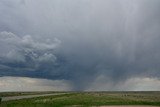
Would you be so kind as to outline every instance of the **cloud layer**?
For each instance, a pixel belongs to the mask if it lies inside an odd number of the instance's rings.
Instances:
[[[160,87],[160,80],[157,78],[149,78],[145,77],[137,78],[139,77],[131,78],[130,78],[124,81],[120,81],[115,83],[114,82],[109,80],[109,79],[102,75],[98,76],[86,89],[86,91],[105,91],[103,90],[112,91],[127,91],[125,90],[130,91],[159,91]]]
[[[101,88],[105,90],[121,90],[118,82],[126,83],[126,81],[133,81],[128,83],[134,84],[135,81],[146,81],[138,78],[149,78],[151,81],[156,79],[158,82],[160,78],[160,52],[159,48],[160,44],[160,12],[159,14],[160,6],[160,0],[135,0],[131,1],[125,0],[75,0],[41,0],[37,1],[29,0],[0,0],[0,17],[1,15],[0,24],[0,76],[21,76],[39,78],[44,78],[54,80],[66,80],[71,82],[73,86],[73,90],[88,90],[91,84],[96,84],[93,82],[102,76],[106,79],[101,81],[107,81],[107,84],[115,84],[106,86],[112,88]],[[133,90],[136,90],[134,86]],[[135,86],[139,89],[140,87]],[[96,90],[97,88],[93,86]]]
[[[20,37],[10,32],[0,32],[0,42],[7,48],[1,47],[8,52],[4,53],[2,51],[0,59],[1,69],[1,75],[6,74],[11,76],[20,74],[22,77],[22,75],[26,76],[33,76],[31,77],[38,76],[44,76],[43,73],[47,73],[47,75],[50,75],[49,72],[53,71],[54,67],[57,65],[56,62],[57,59],[55,55],[55,49],[60,43],[61,42],[57,39],[53,39],[51,40],[47,39],[44,41],[39,42],[34,40],[30,35],[25,35],[27,36]]]
[[[55,80],[39,79],[34,78],[22,77],[0,77],[0,92],[13,91],[68,91],[72,90],[72,86],[70,82],[69,81],[61,80]]]

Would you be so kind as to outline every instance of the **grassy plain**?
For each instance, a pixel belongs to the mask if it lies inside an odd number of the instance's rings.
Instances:
[[[2,102],[0,106],[1,107],[71,107],[75,106],[85,107],[95,106],[108,105],[151,105],[158,106],[160,107],[160,92],[69,92],[71,93],[60,95],[49,96],[34,98],[28,99],[24,99],[12,101]]]

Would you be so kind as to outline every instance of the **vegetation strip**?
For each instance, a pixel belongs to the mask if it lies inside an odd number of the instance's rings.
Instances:
[[[21,107],[23,104],[23,107],[98,107],[111,106],[112,104],[112,107],[119,105],[126,105],[126,106],[130,105],[135,106],[137,105],[156,106],[160,107],[160,92],[76,92],[73,93],[66,93],[61,95],[45,96],[38,97],[29,99],[24,99],[12,101],[8,101],[2,102],[1,107]],[[123,106],[118,106],[121,107]]]

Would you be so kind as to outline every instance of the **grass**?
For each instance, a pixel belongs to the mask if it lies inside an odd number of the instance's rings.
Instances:
[[[74,105],[79,106],[77,105],[84,107],[96,106],[105,105],[151,105],[160,106],[160,92],[73,92],[73,93],[61,95],[49,96],[35,98],[29,99],[25,99],[13,101],[3,102],[2,103],[0,106],[1,107],[70,107]]]

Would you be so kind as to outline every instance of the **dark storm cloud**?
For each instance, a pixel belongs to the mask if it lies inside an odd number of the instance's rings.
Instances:
[[[14,34],[9,32],[1,32],[0,35],[0,40],[1,44],[3,44],[7,45],[7,48],[10,48],[8,52],[1,55],[0,59],[1,69],[1,74],[13,75],[17,75],[30,76],[36,76],[40,75],[45,77],[46,76],[42,74],[47,71],[47,74],[47,75],[51,75],[49,74],[48,74],[52,69],[50,68],[54,68],[55,65],[56,67],[56,56],[54,55],[55,51],[55,49],[60,43],[59,39],[47,40],[39,42],[36,41],[29,35],[24,36],[21,38]],[[20,71],[24,71],[24,72],[19,74]],[[38,71],[40,72],[37,72]]]
[[[47,1],[39,0],[38,2],[31,0],[2,0],[0,3],[0,36],[0,51],[0,75],[3,76],[7,75],[14,76],[25,76],[41,78],[56,79],[65,79],[73,82],[75,90],[84,90],[95,80],[99,79],[103,74],[103,79],[108,83],[117,84],[132,78],[144,77],[155,78],[160,78],[160,65],[159,67],[160,59],[160,15],[159,11],[160,9],[160,0],[134,0],[130,1],[126,0],[71,0],[45,0]],[[61,40],[61,44],[57,46],[60,42]],[[114,85],[110,86],[114,88]],[[26,36],[28,34],[31,36]]]

